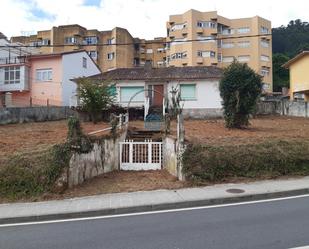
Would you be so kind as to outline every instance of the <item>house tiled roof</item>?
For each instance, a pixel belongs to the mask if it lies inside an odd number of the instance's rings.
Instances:
[[[135,68],[121,68],[106,72],[96,75],[89,77],[91,78],[101,80],[144,80],[148,81],[165,80],[182,80],[205,79],[217,79],[221,78],[222,74],[222,69],[212,66],[195,66],[189,67],[178,67],[156,68],[149,68],[145,67]]]

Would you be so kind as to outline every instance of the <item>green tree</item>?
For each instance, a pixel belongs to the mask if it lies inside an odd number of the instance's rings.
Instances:
[[[113,87],[109,82],[105,82],[99,81],[89,78],[82,77],[84,78],[78,78],[77,83],[78,87],[77,90],[80,103],[82,110],[87,112],[90,116],[91,120],[95,123],[100,119],[99,117],[102,111],[110,106],[114,103],[115,99],[115,92],[113,91]]]
[[[282,89],[282,87],[289,87],[289,70],[282,67],[282,65],[288,61],[289,59],[289,57],[287,55],[279,53],[273,55],[273,83],[274,91],[280,92]]]
[[[249,115],[252,114],[255,108],[257,100],[262,91],[262,77],[253,70],[246,64],[244,64],[234,61],[231,65],[224,69],[223,76],[219,84],[220,94],[223,100],[224,118],[226,127],[231,128],[242,128],[249,125]]]

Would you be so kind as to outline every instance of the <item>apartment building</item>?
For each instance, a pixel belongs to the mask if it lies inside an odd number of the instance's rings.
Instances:
[[[257,16],[251,18],[229,19],[218,15],[216,11],[210,12],[202,12],[194,10],[189,10],[183,14],[177,15],[171,15],[167,24],[167,49],[166,54],[167,62],[167,66],[174,66],[178,67],[185,66],[207,66],[214,65],[223,68],[229,65],[235,59],[240,62],[246,63],[257,72],[263,76],[264,88],[265,92],[272,92],[272,52],[271,29],[271,22],[267,20]]]
[[[153,67],[166,67],[166,38],[164,37],[157,37],[152,40],[148,40],[136,38],[135,41],[135,57],[134,61],[135,66],[143,66],[147,61],[147,63],[151,63]]]
[[[11,38],[11,42],[18,42],[39,47],[42,53],[56,53],[65,52],[82,49],[86,50],[92,58],[98,65],[102,71],[108,71],[117,68],[127,68],[144,65],[146,61],[152,62],[153,66],[165,66],[165,38],[155,38],[154,42],[143,39],[135,38],[125,29],[117,27],[108,31],[99,31],[95,29],[89,30],[79,25],[64,25],[62,26],[54,27],[50,30],[38,31],[36,35],[26,36],[16,36]]]

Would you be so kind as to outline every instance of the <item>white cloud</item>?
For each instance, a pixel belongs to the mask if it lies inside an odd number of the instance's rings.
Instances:
[[[90,29],[107,30],[117,26],[125,28],[134,36],[150,39],[154,37],[166,35],[165,25],[168,20],[169,15],[182,13],[192,8],[202,11],[210,11],[217,10],[219,15],[225,16],[229,18],[234,18],[249,17],[257,15],[261,16],[272,21],[274,27],[285,25],[292,19],[301,19],[308,22],[307,11],[309,8],[309,2],[306,0],[297,0],[294,5],[289,1],[272,1],[268,0],[250,1],[236,0],[232,1],[228,0],[218,0],[214,1],[206,0],[102,0],[100,6],[83,6],[83,0],[1,0],[0,31],[9,36],[21,35],[21,31],[33,31],[49,29],[53,26],[69,24],[79,24]],[[37,20],[31,11],[35,7],[56,18]]]

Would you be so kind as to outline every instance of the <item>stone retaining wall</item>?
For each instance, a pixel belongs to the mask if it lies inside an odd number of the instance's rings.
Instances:
[[[0,124],[22,123],[29,122],[35,122],[52,121],[64,119],[68,118],[68,117],[77,115],[76,112],[69,107],[56,107],[18,107],[0,108]]]
[[[93,143],[93,147],[91,151],[87,153],[75,153],[71,158],[67,177],[68,181],[68,188],[78,185],[82,183],[86,180],[102,174],[116,170],[119,170],[119,142],[125,141],[126,135],[126,130],[122,130],[117,138],[105,138],[99,139]]]

